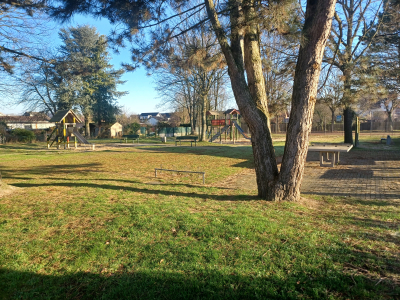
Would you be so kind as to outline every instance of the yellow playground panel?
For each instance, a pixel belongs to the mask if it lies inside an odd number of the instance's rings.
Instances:
[[[55,142],[58,149],[59,149],[61,144],[63,144],[65,149],[69,148],[73,138],[74,147],[77,148],[77,143],[89,145],[91,144],[79,133],[78,129],[78,125],[83,123],[75,113],[71,110],[60,110],[51,118],[50,122],[55,122],[56,124],[54,129],[47,139],[47,148],[50,148]],[[53,135],[54,135],[54,139],[52,140]]]

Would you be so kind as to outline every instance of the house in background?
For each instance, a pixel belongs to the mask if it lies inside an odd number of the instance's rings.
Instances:
[[[33,114],[28,112],[29,115],[25,115],[19,116],[14,116],[0,115],[0,122],[4,122],[9,129],[14,129],[18,128],[30,130],[41,130],[48,129],[55,126],[55,122],[49,122],[50,118],[46,115],[42,113]]]
[[[116,122],[110,128],[110,134],[112,138],[117,137],[122,137],[123,133],[123,127],[120,123]]]
[[[140,122],[151,126],[155,126],[160,122],[168,122],[170,119],[172,114],[170,113],[165,113],[156,112],[152,113],[143,113],[139,115]]]
[[[113,124],[103,125],[99,127],[100,126],[95,126],[93,129],[93,136],[98,137],[105,138],[109,138],[122,137],[123,133],[123,126],[119,123],[117,122]]]
[[[144,123],[148,122],[146,121],[152,118],[161,117],[161,114],[158,112],[154,112],[150,113],[141,113],[139,116],[140,122]]]

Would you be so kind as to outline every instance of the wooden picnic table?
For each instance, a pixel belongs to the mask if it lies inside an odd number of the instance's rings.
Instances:
[[[334,167],[336,162],[337,164],[339,161],[339,153],[342,152],[349,152],[350,150],[353,146],[352,144],[311,144],[308,149],[308,151],[313,152],[319,152],[320,162],[320,166],[323,167]],[[329,162],[329,164],[324,164],[324,158],[326,162]]]

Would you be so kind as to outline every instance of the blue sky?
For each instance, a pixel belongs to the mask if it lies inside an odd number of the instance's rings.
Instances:
[[[127,95],[120,98],[119,103],[128,113],[138,113],[158,111],[168,111],[168,108],[157,109],[156,106],[159,102],[154,86],[152,77],[147,76],[145,69],[139,69],[133,72],[128,72],[123,75],[122,80],[126,81],[125,85],[120,85],[120,90],[130,92]],[[53,35],[54,37],[55,45],[59,45],[58,30],[64,27],[88,24],[97,28],[98,32],[104,35],[108,35],[112,27],[107,19],[96,20],[90,17],[84,16],[76,16],[69,24],[55,24],[56,29]],[[113,64],[115,68],[120,68],[122,62],[130,62],[130,54],[128,49],[121,49],[119,56],[111,51],[110,52],[110,56],[112,57],[111,64]],[[8,114],[19,114],[24,112],[25,110],[23,106],[18,106],[10,107],[0,106],[0,112]]]

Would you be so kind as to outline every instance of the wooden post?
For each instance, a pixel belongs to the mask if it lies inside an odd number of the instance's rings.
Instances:
[[[56,129],[56,136],[55,140],[57,141],[57,149],[59,149],[59,126],[60,126],[57,122],[56,124],[57,128]]]
[[[65,118],[62,119],[63,131],[63,137],[64,149],[66,149],[66,131]]]
[[[359,123],[359,117],[356,117],[356,122],[355,137],[355,146],[356,148],[359,144],[359,129],[360,131]]]
[[[238,130],[235,125],[235,134],[236,142],[238,139]],[[236,114],[236,124],[238,124],[239,126],[238,119],[238,114]]]
[[[227,116],[225,113],[225,127],[227,124]],[[225,130],[225,143],[227,139],[227,134]]]

